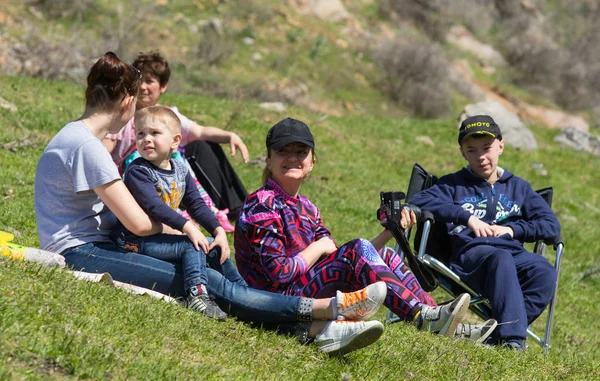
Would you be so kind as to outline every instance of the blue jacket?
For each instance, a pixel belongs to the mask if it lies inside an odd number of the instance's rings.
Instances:
[[[532,242],[542,239],[560,235],[560,225],[555,215],[543,198],[534,191],[528,182],[506,170],[499,169],[500,178],[493,185],[473,173],[467,167],[457,172],[441,177],[436,185],[420,192],[411,199],[410,203],[432,212],[437,221],[445,221],[452,245],[452,258],[456,258],[462,253],[477,245],[490,245],[504,247],[510,250],[523,250],[523,242]],[[487,223],[512,227],[514,234],[512,239],[508,234],[498,237],[475,237],[472,231],[467,225],[471,214]]]

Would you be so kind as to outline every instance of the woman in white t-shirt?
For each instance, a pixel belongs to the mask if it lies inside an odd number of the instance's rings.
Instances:
[[[180,265],[120,249],[109,238],[117,217],[129,231],[141,237],[166,232],[180,235],[148,217],[136,202],[121,180],[116,166],[101,141],[109,133],[117,133],[134,114],[141,77],[139,70],[121,61],[114,53],[109,52],[99,59],[90,70],[87,80],[85,112],[80,118],[67,124],[51,141],[40,158],[36,171],[35,188],[35,202],[36,218],[41,248],[64,255],[67,264],[73,269],[99,273],[108,272],[116,280],[155,290],[176,297],[184,296],[182,269]],[[317,299],[287,296],[256,290],[248,287],[232,264],[228,267],[219,265],[219,252],[215,249],[207,253],[208,271],[208,289],[220,308],[243,320],[276,325],[281,331],[295,334],[302,342],[314,337],[320,349],[329,353],[344,353],[369,345],[379,338],[383,330],[382,323],[375,321],[361,321],[341,323],[334,319],[339,316],[343,318],[362,310],[361,318],[371,317],[384,300],[386,287],[376,284],[350,295],[339,292],[335,298]],[[228,240],[222,228],[218,228],[214,240]]]

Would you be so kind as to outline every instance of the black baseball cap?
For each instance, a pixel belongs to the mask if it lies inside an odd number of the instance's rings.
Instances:
[[[289,117],[280,121],[269,129],[266,139],[266,145],[267,149],[279,150],[286,145],[292,143],[302,143],[314,149],[314,138],[308,126],[304,123],[298,120]]]
[[[498,139],[502,139],[502,135],[499,127],[493,119],[493,118],[487,115],[476,115],[466,119],[462,122],[459,131],[458,140],[459,146],[463,140],[472,135],[488,135]]]

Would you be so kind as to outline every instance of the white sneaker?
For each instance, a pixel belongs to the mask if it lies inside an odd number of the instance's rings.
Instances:
[[[383,324],[378,321],[374,320],[369,322],[361,321],[356,322],[350,321],[330,321],[321,332],[316,336],[315,341],[318,345],[319,349],[331,355],[341,355],[367,346],[375,342],[382,335],[384,328]]]
[[[452,337],[460,321],[461,321],[468,310],[470,299],[469,294],[464,293],[460,295],[451,303],[436,307],[432,307],[427,305],[422,306],[420,320],[421,323],[419,329],[424,330],[446,336]]]
[[[495,329],[497,325],[497,321],[494,319],[490,319],[480,324],[459,323],[454,333],[454,338],[463,339],[474,341],[477,345],[485,341]]]
[[[349,293],[344,293],[337,290],[336,297],[336,302],[338,314],[337,319],[342,320],[350,320],[355,321],[366,320],[376,314],[378,310],[383,303],[387,294],[387,285],[384,281],[379,281],[357,291]]]

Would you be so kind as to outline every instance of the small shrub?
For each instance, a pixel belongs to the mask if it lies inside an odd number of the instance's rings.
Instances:
[[[131,0],[126,7],[120,2],[114,4],[114,8],[109,14],[110,17],[104,17],[104,22],[99,26],[104,41],[102,41],[97,45],[101,47],[95,54],[102,54],[108,49],[114,52],[120,57],[124,58],[131,54],[136,52],[141,41],[150,40],[151,36],[157,33],[153,24],[148,20],[153,20],[158,11],[158,5],[155,3],[149,3],[142,0]]]
[[[504,55],[508,63],[512,66],[513,70],[511,75],[513,83],[527,87],[534,87],[541,88],[542,85],[547,86],[546,95],[552,95],[555,93],[554,84],[561,83],[561,72],[564,66],[565,56],[565,52],[550,39],[540,28],[534,27],[527,28],[523,33],[521,28],[516,26],[505,29],[502,47]]]
[[[79,48],[77,44],[77,37],[82,37],[75,34],[67,38],[56,32],[52,31],[46,34],[41,33],[39,29],[32,24],[26,24],[22,42],[17,42],[8,48],[8,54],[14,58],[20,64],[14,70],[19,73],[49,79],[57,79],[80,80],[84,78],[89,64],[86,57]]]
[[[212,23],[210,23],[203,28],[200,42],[197,47],[197,57],[200,63],[210,66],[217,65],[228,59],[234,53],[234,46],[232,42],[215,28]]]
[[[439,41],[443,40],[446,31],[448,26],[447,22],[443,22],[439,16],[441,9],[439,1],[419,0],[379,0],[379,13],[383,18],[392,19],[397,18],[410,21],[423,31],[429,36],[435,40]]]
[[[310,48],[309,49],[309,56],[313,61],[316,60],[316,59],[318,55],[325,43],[325,38],[321,35],[319,35],[313,42]]]
[[[583,2],[557,1],[555,12],[547,18],[535,18],[523,13],[516,13],[516,4],[504,7],[498,6],[501,1],[496,1],[501,15],[506,17],[499,26],[499,47],[512,68],[510,75],[510,81],[529,90],[533,93],[550,99],[563,108],[573,111],[594,108],[600,101],[600,34],[599,9]]]
[[[437,41],[443,41],[449,28],[453,24],[463,24],[472,31],[479,34],[487,33],[494,24],[499,13],[494,2],[487,0],[455,0],[451,1],[445,0],[379,0],[379,13],[383,18],[391,19],[396,18],[410,22],[426,33],[429,37]]]
[[[449,63],[436,46],[429,43],[423,43],[419,41],[386,41],[378,48],[375,54],[375,60],[382,73],[381,87],[391,98],[410,109],[416,115],[423,117],[438,117],[448,112],[451,102],[451,93],[447,80],[447,68]]]
[[[517,85],[525,87],[533,93],[555,101],[558,105],[569,110],[580,110],[594,107],[600,100],[600,51],[596,48],[600,43],[600,23],[594,23],[585,27],[585,32],[567,47],[560,46],[552,39],[550,31],[543,30],[543,26],[530,25],[524,28],[522,23],[505,28],[501,39],[503,53],[512,68],[510,76],[510,80]]]
[[[286,32],[286,36],[289,43],[295,43],[301,40],[303,32],[302,29],[296,28],[293,29]]]
[[[81,21],[88,15],[97,10],[94,0],[33,0],[30,4],[38,8],[46,15],[51,18],[74,18],[79,21]]]
[[[600,23],[595,16],[594,21],[585,27],[585,31],[568,49],[568,58],[564,63],[564,67],[562,72],[563,82],[566,88],[557,92],[557,102],[563,106],[575,109],[591,108],[596,107],[600,101],[600,48]]]
[[[260,2],[243,0],[241,1],[236,1],[232,2],[228,12],[227,13],[228,18],[245,20],[250,25],[264,25],[270,23],[277,14],[277,13],[271,5],[261,4]]]

